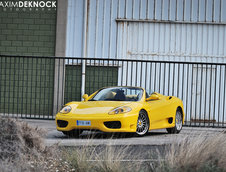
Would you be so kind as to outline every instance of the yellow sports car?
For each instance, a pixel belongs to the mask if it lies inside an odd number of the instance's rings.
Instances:
[[[182,102],[179,98],[171,96],[165,96],[155,92],[148,93],[145,89],[138,87],[107,87],[99,90],[89,96],[86,93],[83,97],[85,101],[67,103],[64,107],[56,116],[55,121],[56,119],[57,130],[62,131],[65,135],[74,136],[78,136],[84,130],[100,130],[104,132],[133,132],[140,136],[147,134],[149,130],[166,128],[169,133],[178,133],[181,131],[185,116]]]

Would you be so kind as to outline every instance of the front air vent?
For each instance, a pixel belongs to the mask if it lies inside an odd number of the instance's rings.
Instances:
[[[168,123],[171,124],[172,124],[173,120],[173,118],[172,117],[168,119]]]
[[[121,127],[121,122],[119,121],[107,121],[109,122],[104,122],[104,124],[107,128],[114,129],[120,129]]]
[[[57,120],[57,125],[62,128],[63,128],[67,127],[68,123],[67,121],[61,120]]]

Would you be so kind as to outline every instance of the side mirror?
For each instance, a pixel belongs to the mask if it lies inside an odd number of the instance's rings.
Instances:
[[[146,99],[146,101],[155,100],[159,100],[160,99],[159,95],[155,94],[152,94],[151,96]]]
[[[81,97],[85,100],[83,101],[87,101],[89,96],[87,95],[89,94],[85,94]]]

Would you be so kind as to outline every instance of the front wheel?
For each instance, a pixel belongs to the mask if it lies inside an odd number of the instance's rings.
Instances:
[[[180,132],[182,129],[183,120],[183,116],[180,110],[178,110],[176,111],[175,122],[175,127],[171,128],[168,128],[166,129],[168,133],[172,134],[176,134]]]
[[[148,133],[149,129],[149,119],[147,113],[143,110],[142,109],[139,113],[137,124],[137,128],[136,133],[137,136],[143,136]]]

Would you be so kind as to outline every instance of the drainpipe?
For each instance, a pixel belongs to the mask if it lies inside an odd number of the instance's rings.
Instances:
[[[84,0],[84,10],[83,17],[84,15],[83,30],[83,50],[82,54],[83,58],[86,58],[87,54],[86,53],[87,33],[87,0]],[[85,93],[85,83],[86,67],[86,61],[84,60],[82,60],[82,76],[81,91],[81,99],[82,101],[82,97]]]

